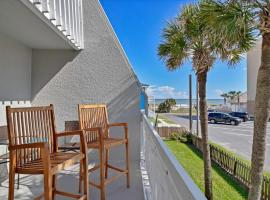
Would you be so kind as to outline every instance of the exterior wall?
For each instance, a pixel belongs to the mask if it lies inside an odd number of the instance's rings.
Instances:
[[[32,50],[29,48],[19,43],[0,33],[0,71],[1,69],[0,78],[0,101],[19,100],[30,100],[31,96],[31,60]]]
[[[247,55],[247,77],[248,75],[247,82],[247,107],[248,113],[253,114],[254,112],[254,107],[256,92],[256,87],[258,70],[260,66],[261,60],[261,39],[259,39],[256,44],[255,47],[250,50]]]
[[[65,121],[77,120],[77,104],[82,103],[107,103],[109,110],[109,117],[111,122],[117,122],[124,121],[129,123],[129,128],[131,151],[131,159],[140,161],[140,122],[141,118],[139,106],[140,100],[140,87],[136,77],[118,40],[115,35],[101,6],[97,0],[83,0],[84,16],[84,33],[85,43],[84,50],[78,52],[66,50],[33,50],[32,81],[32,105],[44,105],[52,103],[55,107],[58,130],[63,130]],[[122,155],[122,148],[116,153],[112,152],[112,159],[120,157],[124,159]],[[112,131],[112,134],[124,135],[119,130]]]

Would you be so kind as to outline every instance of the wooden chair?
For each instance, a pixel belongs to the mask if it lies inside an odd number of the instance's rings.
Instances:
[[[54,199],[56,194],[70,197],[76,199],[88,199],[88,173],[83,173],[84,185],[84,191],[83,195],[76,194],[60,191],[56,189],[56,175],[59,171],[71,166],[78,162],[81,164],[80,168],[86,170],[88,166],[86,141],[82,131],[56,133],[55,119],[52,105],[46,107],[12,108],[8,105],[6,109],[7,113],[8,135],[9,141],[10,161],[9,184],[9,200],[14,200],[14,183],[15,173],[26,174],[44,174],[44,192],[45,193],[34,199],[41,199],[43,196],[45,200],[50,200]],[[68,136],[73,136],[75,135],[80,136],[80,152],[76,153],[66,153],[58,151],[58,138]]]
[[[95,187],[100,189],[101,195],[101,200],[105,200],[105,186],[118,178],[123,175],[126,175],[126,182],[128,189],[130,185],[129,157],[128,128],[128,123],[117,123],[109,124],[107,110],[106,105],[78,105],[79,115],[79,124],[81,129],[85,131],[85,133],[88,149],[97,149],[99,152],[99,164],[93,168],[88,171],[92,172],[100,168],[100,182],[99,184],[89,181],[89,184]],[[125,145],[126,155],[126,169],[121,169],[111,165],[108,163],[109,159],[109,152],[112,147],[118,146],[119,145]],[[124,127],[124,138],[114,138],[110,137],[109,130],[112,127],[118,127]],[[112,178],[108,179],[108,170],[109,168],[119,173]],[[95,130],[92,129],[96,127],[101,127]],[[104,156],[104,150],[105,152],[105,159]]]

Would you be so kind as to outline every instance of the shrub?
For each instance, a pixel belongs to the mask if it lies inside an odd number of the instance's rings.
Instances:
[[[157,112],[162,113],[167,113],[171,111],[173,105],[174,107],[176,104],[176,103],[175,99],[170,98],[172,99],[167,99],[163,102],[159,104],[157,111]]]

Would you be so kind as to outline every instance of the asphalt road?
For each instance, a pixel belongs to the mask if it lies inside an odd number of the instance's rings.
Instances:
[[[209,140],[210,140],[221,145],[247,159],[251,159],[252,146],[253,132],[253,121],[249,121],[247,122],[242,122],[240,125],[236,126],[220,124],[208,124],[209,134]],[[180,116],[172,114],[166,114],[167,117],[179,124],[188,128],[189,124],[188,116]],[[267,146],[265,166],[264,165],[265,170],[270,171],[270,123],[268,123],[267,134]],[[193,117],[194,121],[193,122],[193,130],[196,129],[196,122],[195,117]]]

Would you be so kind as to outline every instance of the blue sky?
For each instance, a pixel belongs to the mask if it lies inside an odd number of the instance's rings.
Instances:
[[[133,68],[141,82],[151,85],[150,93],[157,98],[165,98],[169,97],[178,98],[186,98],[188,93],[188,74],[193,73],[194,87],[193,91],[195,91],[195,76],[191,69],[191,64],[187,63],[175,72],[169,72],[164,64],[157,55],[157,48],[162,39],[161,36],[162,30],[166,24],[166,21],[171,19],[178,13],[182,6],[191,1],[175,0],[100,0],[101,3],[120,41],[128,57]],[[221,98],[220,93],[232,90],[242,91],[246,91],[246,61],[244,57],[241,62],[234,67],[228,68],[227,64],[219,61],[216,62],[213,69],[209,73],[207,87],[207,98]]]

